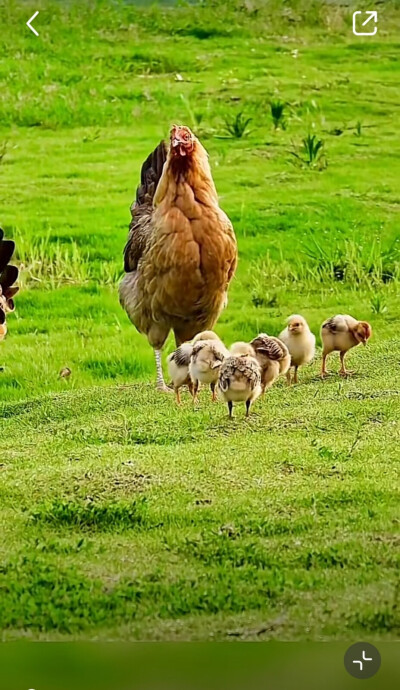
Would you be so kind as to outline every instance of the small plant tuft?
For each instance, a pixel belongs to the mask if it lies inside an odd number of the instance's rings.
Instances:
[[[300,165],[304,164],[310,168],[315,168],[322,169],[327,167],[327,163],[324,151],[324,142],[315,135],[308,134],[302,141],[302,144],[299,150],[295,149],[290,151]]]
[[[285,111],[286,105],[283,101],[280,100],[270,101],[270,108],[271,116],[274,128],[276,130],[279,128],[285,131],[286,127]]]
[[[381,315],[387,312],[386,302],[382,295],[376,292],[370,299],[370,305],[372,313]]]
[[[225,128],[227,133],[233,138],[242,138],[246,136],[250,133],[248,126],[253,119],[250,117],[246,117],[243,111],[240,111],[232,118],[225,117]]]

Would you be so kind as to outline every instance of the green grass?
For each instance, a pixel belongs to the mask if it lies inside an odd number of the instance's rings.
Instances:
[[[114,639],[395,639],[400,633],[398,557],[399,337],[400,246],[398,239],[398,78],[396,36],[400,11],[393,1],[380,6],[377,39],[356,39],[351,33],[351,9],[299,1],[288,4],[270,3],[203,3],[203,7],[153,8],[96,2],[92,9],[43,1],[35,24],[41,37],[31,36],[25,26],[30,6],[7,3],[0,8],[2,61],[0,104],[0,224],[16,240],[22,287],[0,357],[1,474],[0,621],[3,637]],[[217,329],[227,344],[263,331],[278,335],[289,313],[303,313],[316,334],[324,318],[341,311],[371,321],[374,335],[369,345],[348,355],[356,376],[343,382],[335,375],[321,383],[316,362],[301,373],[300,384],[288,390],[280,381],[246,420],[240,408],[230,424],[225,406],[212,404],[206,390],[194,411],[186,393],[182,409],[155,392],[152,350],[130,324],[118,304],[117,289],[129,216],[141,163],[174,121],[189,123],[206,144],[222,205],[234,223],[239,245],[240,265]],[[293,155],[312,137],[323,142],[323,165],[298,162]],[[272,126],[271,103],[284,103],[285,128]],[[250,122],[242,137],[226,131],[239,115]],[[68,379],[58,378],[64,365],[73,371]]]

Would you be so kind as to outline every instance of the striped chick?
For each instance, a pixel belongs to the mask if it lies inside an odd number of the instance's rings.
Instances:
[[[260,395],[262,391],[261,382],[261,371],[260,366],[256,358],[254,349],[249,343],[239,342],[232,345],[229,356],[225,359],[220,368],[218,383],[218,389],[220,397],[228,404],[229,416],[232,419],[233,407],[233,402],[245,402],[246,408],[246,417],[248,417],[251,405]]]
[[[262,333],[255,338],[250,343],[254,350],[256,358],[261,368],[261,381],[262,393],[264,394],[266,389],[272,387],[279,376],[287,373],[290,367],[291,358],[287,346],[278,338]]]

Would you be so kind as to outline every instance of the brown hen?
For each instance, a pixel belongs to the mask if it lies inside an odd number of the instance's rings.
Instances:
[[[14,241],[4,239],[4,232],[0,227],[0,340],[4,339],[7,333],[6,313],[14,311],[14,297],[20,288],[14,284],[18,277],[19,272],[17,267],[9,263],[13,255],[15,247]]]
[[[130,319],[140,332],[146,334],[150,344],[155,350],[158,389],[166,391],[161,364],[161,350],[172,328],[177,345],[193,338],[196,333],[213,327],[227,302],[227,289],[235,271],[237,260],[237,247],[233,228],[228,218],[219,206],[217,194],[211,174],[207,153],[199,141],[186,126],[172,126],[169,148],[162,142],[143,164],[140,185],[137,191],[136,201],[131,210],[132,216],[129,235],[124,254],[126,274],[120,285],[120,300]]]

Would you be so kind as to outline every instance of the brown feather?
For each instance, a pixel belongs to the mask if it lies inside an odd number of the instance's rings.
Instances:
[[[146,249],[147,244],[151,231],[151,222],[153,210],[153,200],[157,186],[161,177],[167,154],[167,148],[165,142],[161,141],[154,151],[151,153],[143,164],[141,172],[141,182],[137,189],[136,196],[136,200],[131,208],[131,213],[132,219],[129,228],[129,233],[127,242],[124,251],[124,268],[125,272],[130,272],[136,270],[139,261]]]
[[[252,390],[261,383],[260,369],[255,359],[244,356],[231,356],[226,358],[220,370],[219,385],[222,391],[226,391],[228,388],[232,379],[234,378],[239,381],[242,380],[246,382]]]
[[[177,343],[189,340],[200,331],[212,328],[225,305],[228,285],[235,271],[237,258],[236,240],[230,221],[220,208],[206,153],[198,140],[194,139],[193,152],[180,160],[169,151],[154,197],[151,215],[144,211],[143,227],[134,231],[146,236],[145,240],[138,240],[136,246],[140,248],[140,258],[131,250],[129,263],[136,275],[122,281],[120,292],[122,302],[135,326],[147,336],[151,345],[158,348],[162,347],[170,329],[174,330]]]
[[[260,335],[251,341],[251,344],[257,354],[263,355],[267,357],[271,360],[279,361],[288,355],[288,349],[279,339],[272,336]]]
[[[3,240],[4,232],[0,228],[0,327],[0,341],[4,338],[7,332],[6,313],[15,310],[13,297],[18,291],[20,287],[13,285],[19,276],[19,271],[17,267],[9,263],[12,257],[15,247],[13,240]]]

